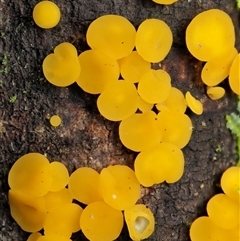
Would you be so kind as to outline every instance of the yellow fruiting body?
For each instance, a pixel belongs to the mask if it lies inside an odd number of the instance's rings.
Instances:
[[[49,161],[44,155],[37,153],[29,153],[24,155],[17,160],[14,164],[9,172],[8,178],[8,182],[11,189],[33,196],[38,197],[43,196],[50,190],[52,183],[52,177],[50,169]]]
[[[125,219],[131,239],[134,241],[139,241],[147,238],[152,234],[154,230],[155,222],[153,214],[149,208],[142,204],[137,204],[125,210],[124,211],[124,215]]]
[[[161,141],[162,137],[162,133],[159,128],[156,120],[157,116],[153,111],[147,111],[149,112],[141,113],[137,113],[122,121],[121,122],[119,128],[119,137],[124,146],[125,146],[130,149],[137,152],[148,149],[156,145]]]
[[[90,204],[84,209],[80,218],[80,226],[83,233],[89,241],[112,241],[116,239],[120,234],[123,227],[123,216],[122,212],[113,208],[104,202],[100,201],[98,202],[94,202]]]
[[[154,0],[152,1],[159,4],[168,5],[173,4],[174,3],[178,1],[179,0]]]
[[[230,69],[229,78],[229,84],[232,90],[235,94],[240,95],[240,52],[234,59]]]
[[[134,27],[127,19],[122,16],[116,15],[105,15],[98,18],[91,23],[88,28],[86,35],[87,42],[90,47],[94,50],[96,50],[108,55],[117,60],[126,56],[130,54],[134,47],[135,41],[136,31]]]
[[[60,10],[56,4],[50,1],[42,1],[38,3],[37,3],[34,8],[33,11],[33,18],[35,23],[40,27],[45,29],[49,29],[54,27],[59,23],[61,15]]]
[[[225,95],[225,89],[221,87],[217,86],[216,87],[212,86],[208,87],[207,88],[207,95],[208,95],[210,99],[215,100],[217,100],[221,98]]]
[[[79,62],[82,68],[81,74],[80,75],[76,82],[85,92],[92,94],[99,94],[105,89],[108,84],[112,82],[117,81],[120,73],[119,66],[115,59],[105,54],[95,50],[88,50],[83,52],[79,56]]]
[[[38,232],[33,232],[35,233],[30,234],[27,240],[28,241],[38,241],[38,240],[42,235],[42,234]]]
[[[70,176],[68,187],[74,199],[75,199],[85,204],[90,204],[90,203],[102,200],[101,190],[100,189],[100,177],[98,172],[91,168],[87,167],[81,167],[74,171]]]
[[[120,81],[115,81],[107,86],[106,88],[97,99],[97,105],[98,109],[102,116],[109,120],[114,121],[118,121],[123,120],[129,117],[136,112],[136,111],[138,107],[138,97],[139,99],[135,85],[129,81],[119,80]]]
[[[71,239],[60,235],[43,235],[45,236],[41,236],[37,241],[72,241]]]
[[[151,69],[144,74],[140,80],[138,84],[138,92],[141,98],[147,102],[152,104],[159,103],[165,100],[168,96],[170,92],[171,88],[171,78],[169,74],[166,71],[162,70],[155,70]]]
[[[169,183],[173,183],[179,180],[183,174],[184,168],[184,157],[182,152],[180,148],[170,143],[161,143],[156,146],[140,153],[138,155],[135,160],[134,164],[134,168],[136,176],[141,185],[148,187],[161,183],[165,181]]]
[[[118,210],[123,210],[130,207],[134,205],[140,197],[140,185],[133,170],[131,170],[128,166],[122,165],[116,165],[110,166],[101,170],[100,177],[100,184],[103,198],[106,203],[112,207]]]
[[[158,19],[148,19],[143,21],[140,25],[137,30],[136,39],[136,49],[140,56],[147,61],[154,63],[156,63],[162,61],[166,56],[170,50],[171,46],[172,46],[173,38],[171,30],[167,24],[163,21]]]
[[[200,13],[191,21],[186,30],[186,42],[188,49],[193,56],[198,59],[202,61],[208,61],[219,56],[230,53],[234,47],[235,43],[235,35],[234,26],[230,17],[230,16],[223,11],[218,9],[210,9]]]
[[[149,103],[144,100],[139,96],[138,104],[138,108],[142,113],[150,111],[153,107],[154,106],[153,104]]]
[[[187,105],[195,114],[200,115],[203,113],[203,104],[193,96],[192,95],[188,90],[185,95],[186,100],[187,104]]]
[[[53,127],[57,127],[61,124],[62,120],[61,120],[60,116],[56,115],[53,115],[50,119],[50,123]]]

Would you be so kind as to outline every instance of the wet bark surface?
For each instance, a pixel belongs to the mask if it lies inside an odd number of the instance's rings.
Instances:
[[[152,241],[189,241],[189,225],[196,217],[206,214],[206,204],[210,197],[221,190],[218,185],[221,175],[226,168],[236,161],[235,140],[226,128],[225,115],[233,112],[236,108],[236,98],[229,89],[227,82],[222,84],[227,88],[227,95],[219,101],[211,101],[206,95],[206,90],[200,79],[202,63],[191,57],[185,46],[185,31],[186,27],[194,16],[201,11],[212,8],[218,8],[224,10],[232,17],[236,31],[238,52],[240,50],[239,17],[234,1],[228,0],[182,0],[170,6],[157,5],[150,0],[75,0],[61,0],[55,1],[61,9],[62,17],[58,26],[50,30],[43,30],[36,26],[32,19],[32,9],[38,1],[18,0],[3,0],[0,4],[0,59],[1,67],[0,92],[0,241],[25,241],[29,234],[22,231],[11,217],[7,197],[9,187],[7,181],[8,172],[15,161],[21,156],[29,152],[39,152],[46,155],[50,161],[59,160],[67,166],[70,173],[80,166],[90,166],[99,171],[110,164],[125,164],[132,167],[136,153],[129,151],[120,143],[118,135],[118,123],[105,120],[99,113],[96,107],[97,96],[87,94],[75,84],[67,88],[60,88],[53,86],[44,79],[41,67],[42,62],[46,55],[50,53],[55,46],[65,41],[73,43],[80,53],[88,48],[85,39],[85,33],[91,21],[104,14],[119,14],[129,19],[136,27],[147,18],[159,18],[165,21],[171,27],[174,37],[174,42],[171,51],[165,60],[161,63],[161,67],[169,72],[172,78],[172,84],[185,92],[189,90],[204,103],[204,113],[199,117],[188,111],[194,126],[193,133],[190,143],[183,150],[185,157],[185,171],[181,181],[171,185],[166,184],[156,185],[151,188],[142,188],[142,198],[138,201],[150,207],[156,217],[156,226],[154,234],[147,240]],[[49,118],[55,114],[61,115],[62,123],[60,127],[56,128],[50,127]],[[123,241],[131,240],[125,227],[118,240]],[[80,232],[72,237],[73,241],[86,240]]]

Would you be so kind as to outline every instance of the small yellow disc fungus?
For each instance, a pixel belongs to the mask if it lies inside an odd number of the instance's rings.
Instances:
[[[135,43],[136,30],[132,24],[125,18],[121,16],[115,15],[105,15],[98,18],[91,23],[87,31],[86,35],[87,43],[93,50],[97,50],[105,54],[110,56],[115,59],[119,59],[124,57],[130,54],[134,47]]]
[[[195,114],[200,115],[203,113],[203,104],[193,96],[192,95],[188,90],[185,95],[186,100],[187,104],[187,105]]]
[[[140,82],[139,81],[144,74],[146,72],[151,69],[151,63],[145,60],[139,55],[137,51],[133,51],[130,55],[127,56],[122,59],[121,60],[120,70],[122,78],[130,81],[134,83]]]
[[[230,68],[234,59],[237,55],[238,52],[237,52],[236,48],[233,48],[230,52],[222,56],[214,58],[208,61],[204,66],[202,70],[201,75],[202,80],[205,84],[209,86],[213,86],[217,85],[225,79],[226,79],[229,74],[230,70]]]
[[[221,178],[221,186],[223,190],[226,195],[234,200],[240,204],[240,167],[238,166],[234,166],[229,168],[223,173],[223,174]]]
[[[138,28],[136,36],[136,47],[137,51],[142,58],[149,62],[156,63],[162,61],[166,56],[170,50],[173,40],[173,38],[171,30],[167,24],[163,21],[158,19],[148,19],[144,21],[143,21]]]
[[[207,95],[208,95],[210,99],[215,100],[217,100],[221,98],[225,95],[225,89],[221,87],[217,86],[218,87],[207,87]]]
[[[168,143],[161,143],[156,146],[140,153],[138,155],[135,160],[134,164],[134,168],[136,176],[141,185],[148,187],[152,186],[152,185],[161,183],[165,181],[169,183],[173,183],[178,181],[182,177],[184,169],[184,157],[182,151],[176,146],[172,144]]]
[[[11,189],[9,191],[9,195],[10,211],[12,216],[18,224],[24,231],[29,232],[36,232],[42,229],[47,215],[45,207],[45,201],[43,197],[33,197],[19,192]],[[30,179],[29,182],[31,181]]]
[[[179,0],[154,0],[152,1],[159,4],[168,5],[173,4],[174,3],[178,1]]]
[[[27,194],[31,196],[43,196],[50,190],[52,183],[52,177],[50,169],[49,161],[44,155],[37,153],[28,153],[17,160],[14,164],[9,172],[8,178],[8,182],[11,189]]]
[[[80,230],[79,220],[83,209],[78,205],[73,203],[69,204],[67,204],[57,209],[55,209],[48,213],[44,224],[44,234],[47,235],[58,235],[70,238],[73,232],[76,232]]]
[[[53,115],[50,119],[50,124],[54,127],[58,127],[61,123],[62,120],[61,119],[58,115]]]
[[[177,112],[181,113],[185,113],[187,106],[186,100],[183,93],[178,89],[174,87],[172,87],[168,96],[165,100],[164,102],[160,103],[157,104],[156,107],[159,111],[163,110],[164,106],[163,108],[162,105],[167,107],[168,109],[168,110]]]
[[[72,240],[66,237],[58,235],[45,235],[41,237],[36,241],[72,241]]]
[[[120,234],[123,227],[123,216],[122,212],[111,207],[102,201],[98,201],[90,204],[84,209],[80,218],[80,226],[83,233],[89,241],[112,241],[116,239]]]
[[[61,15],[60,10],[56,4],[50,1],[42,1],[35,5],[35,6],[33,10],[33,18],[35,23],[40,27],[45,29],[49,29],[54,27],[59,23]]]
[[[240,208],[239,203],[236,202],[224,194],[217,194],[208,201],[207,207],[207,211],[208,215],[213,222],[218,226],[224,229],[233,229],[239,226],[240,224],[240,218],[239,220],[240,214]]]
[[[131,239],[134,241],[139,241],[147,238],[152,234],[154,230],[155,222],[153,214],[149,208],[142,204],[137,204],[128,209],[124,210],[124,215],[125,219]]]
[[[208,61],[219,56],[230,53],[233,48],[235,44],[235,37],[234,26],[231,19],[228,14],[218,9],[210,9],[199,14],[191,21],[187,28],[186,33],[186,42],[188,49],[193,56],[198,59],[202,61]]]
[[[38,232],[33,232],[35,233],[30,234],[27,240],[28,241],[38,241],[38,240],[42,235],[42,234]]]
[[[123,165],[116,165],[114,166],[109,166],[101,170],[100,177],[100,182],[102,194],[104,201],[109,205],[114,208],[118,210],[123,210],[130,207],[134,205],[140,197],[140,185],[135,175],[134,171],[127,166]]]
[[[147,111],[149,112],[141,113],[137,113],[124,120],[120,123],[119,130],[119,135],[120,139],[123,144],[123,145],[132,150],[138,152],[148,149],[156,145],[161,141],[162,137],[162,133],[159,128],[156,119],[157,119],[157,115],[152,111]]]
[[[171,143],[181,148],[185,147],[188,143],[191,137],[192,133],[192,124],[191,120],[188,115],[181,113],[164,110],[160,112],[159,112],[157,116],[157,120],[159,125],[159,127],[162,133],[162,141]]]
[[[153,104],[149,103],[144,100],[139,96],[138,107],[139,110],[143,113],[149,111],[153,108]]]
[[[88,167],[81,167],[74,171],[70,176],[69,184],[68,187],[74,199],[75,199],[85,204],[89,204],[93,202],[102,200],[102,197],[100,189],[100,180],[99,173],[93,169]]]
[[[64,87],[68,86],[72,84],[79,78],[81,70],[81,66],[80,66],[77,54],[77,50],[76,49],[72,44],[65,42],[60,44],[54,49],[54,53],[48,55],[44,60],[42,66],[44,75],[47,80],[52,84],[56,86],[63,87]]]
[[[155,70],[151,69],[144,74],[140,80],[138,86],[138,92],[141,98],[147,102],[152,104],[157,103],[163,102],[168,96],[170,92],[171,88],[171,78],[167,72],[163,70]]]
[[[231,66],[230,70],[229,79],[229,83],[232,90],[235,94],[240,95],[240,52],[235,58]]]
[[[129,82],[130,81],[118,80],[120,81],[115,81],[107,86],[106,88],[97,99],[97,105],[98,109],[102,116],[109,120],[114,121],[118,121],[123,120],[129,117],[136,112],[136,111],[138,107],[138,100],[139,96],[138,96],[136,88],[133,83]]]
[[[98,94],[102,92],[106,87],[110,83],[114,81],[118,80],[120,72],[118,63],[115,59],[95,50],[88,50],[83,52],[79,56],[79,61],[82,68],[81,74],[77,80],[77,84],[86,92],[92,94]]]
[[[60,190],[64,188],[68,184],[69,178],[69,174],[67,169],[65,165],[60,162],[55,161],[50,163],[50,167],[52,178],[52,184],[50,190],[50,191],[55,192]]]
[[[55,192],[48,192],[44,197],[46,204],[46,211],[49,212],[53,211],[55,209],[60,208],[66,204],[68,204],[72,203],[72,196],[68,189],[64,188],[62,190]]]

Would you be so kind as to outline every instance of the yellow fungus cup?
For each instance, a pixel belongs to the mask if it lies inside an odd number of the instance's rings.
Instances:
[[[207,95],[208,95],[210,99],[215,100],[217,100],[221,98],[225,95],[225,89],[221,87],[207,87]]]
[[[229,84],[232,90],[235,94],[240,95],[240,52],[234,59],[230,69],[229,78]]]
[[[36,241],[72,241],[71,239],[60,235],[45,235],[41,237]]]
[[[185,95],[186,100],[187,104],[187,105],[195,114],[200,115],[203,113],[203,104],[193,96],[192,95],[188,90]]]
[[[56,4],[50,1],[42,1],[35,5],[35,6],[33,10],[33,18],[35,23],[40,27],[45,29],[49,29],[54,27],[59,23],[61,15],[60,10]]]
[[[54,127],[58,127],[61,123],[62,122],[61,118],[57,115],[53,115],[50,119],[50,124]]]
[[[42,234],[38,232],[33,232],[35,233],[30,234],[27,240],[28,241],[37,241],[42,235]]]
[[[173,4],[174,3],[178,1],[179,0],[154,0],[152,1],[159,4],[168,5]]]

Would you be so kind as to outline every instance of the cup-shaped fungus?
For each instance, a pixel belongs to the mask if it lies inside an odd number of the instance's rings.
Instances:
[[[159,127],[162,133],[162,141],[171,143],[181,148],[185,147],[188,143],[191,137],[192,133],[192,124],[191,120],[187,115],[182,113],[164,110],[160,111],[157,116],[157,122],[158,120]]]
[[[38,232],[33,232],[35,233],[30,234],[27,240],[28,241],[37,241],[42,235],[42,234]]]
[[[240,52],[234,59],[230,69],[229,78],[229,83],[232,90],[232,91],[238,95],[240,95]]]
[[[35,23],[40,27],[45,29],[49,29],[54,27],[59,23],[61,15],[60,10],[56,4],[50,1],[42,1],[35,5],[35,6],[33,10],[33,18]]]
[[[134,83],[140,82],[139,81],[144,74],[146,72],[151,69],[151,63],[145,60],[139,55],[137,51],[133,51],[131,54],[121,59],[120,69],[121,75],[123,79],[128,80]]]
[[[240,214],[240,208],[239,203],[236,202],[224,194],[217,194],[208,201],[207,207],[207,211],[208,215],[213,222],[218,226],[224,229],[233,229],[239,226],[240,224],[240,218],[239,220]]]
[[[94,202],[90,204],[84,209],[80,218],[80,226],[83,233],[90,241],[112,241],[116,239],[120,234],[123,227],[123,216],[122,212],[113,208],[104,202],[99,200],[98,202]]]
[[[43,235],[45,236],[41,236],[37,241],[72,241],[72,240],[66,237],[59,235]]]
[[[147,111],[149,112],[141,113],[136,113],[121,122],[119,128],[119,135],[120,139],[123,144],[123,145],[132,150],[138,152],[148,149],[156,145],[161,141],[162,137],[162,133],[159,128],[156,119],[157,119],[157,115],[152,111]]]
[[[199,14],[191,21],[186,30],[186,42],[188,49],[193,56],[198,59],[202,61],[208,61],[219,56],[230,53],[234,47],[235,43],[235,35],[234,26],[231,19],[228,14],[218,9],[210,9]]]
[[[221,98],[225,95],[225,89],[221,87],[217,86],[211,86],[207,87],[207,95],[208,95],[210,99],[215,100],[217,100]]]
[[[170,50],[171,46],[172,46],[173,38],[171,30],[167,24],[163,21],[158,19],[148,19],[144,21],[143,21],[138,28],[136,36],[136,47],[137,51],[142,58],[149,62],[156,63],[162,61],[166,56]]]
[[[45,201],[43,197],[33,197],[19,192],[11,189],[9,191],[9,195],[10,211],[12,216],[18,224],[24,231],[29,232],[36,232],[42,229],[46,218],[47,214],[45,207]],[[31,180],[28,181],[31,182]]]
[[[125,219],[131,239],[134,241],[139,241],[147,238],[152,234],[154,230],[155,222],[153,214],[149,208],[142,204],[137,204],[128,209],[124,210],[124,215]]]
[[[138,108],[142,113],[150,111],[153,107],[154,106],[153,104],[149,103],[144,100],[139,96],[138,104]]]
[[[140,185],[133,170],[131,170],[128,166],[122,165],[116,165],[110,166],[101,170],[100,177],[100,184],[103,198],[106,203],[112,207],[118,210],[123,210],[130,207],[134,205],[140,197]]]
[[[8,182],[11,189],[33,196],[38,197],[43,196],[50,190],[52,183],[52,177],[50,169],[49,161],[44,155],[37,153],[28,153],[17,160],[14,164],[9,172],[8,178]]]
[[[52,84],[60,87],[64,87],[68,86],[72,84],[77,80],[79,76],[81,71],[81,67],[78,60],[77,51],[75,47],[71,44],[70,43],[64,42],[55,47],[54,52],[54,53],[48,55],[44,60],[42,66],[44,75],[48,81]]]
[[[195,114],[200,115],[203,113],[203,104],[193,96],[192,95],[188,90],[185,95],[186,100],[187,104],[187,105]]]
[[[179,0],[154,0],[152,1],[159,4],[168,5],[173,4],[174,3],[178,1]]]
[[[165,181],[169,183],[173,183],[179,180],[183,174],[184,168],[184,157],[182,151],[176,146],[170,143],[161,143],[156,146],[140,153],[138,155],[135,160],[134,164],[134,168],[136,176],[141,185],[148,187],[161,183]]]
[[[109,84],[106,88],[97,99],[97,105],[98,109],[102,116],[109,120],[114,121],[118,121],[123,120],[129,117],[135,113],[138,107],[138,100],[139,96],[138,96],[136,88],[133,83],[129,82],[130,81],[118,80],[120,81],[115,81]]]
[[[75,199],[82,203],[86,204],[90,204],[90,203],[102,200],[102,196],[100,190],[100,180],[99,173],[93,169],[88,167],[81,167],[74,171],[70,176],[68,187],[74,199]]]
[[[234,166],[229,168],[223,173],[223,174],[221,178],[221,186],[225,194],[240,204],[240,167],[238,166]]]
[[[58,235],[70,238],[73,232],[76,232],[80,230],[79,220],[83,209],[78,205],[73,203],[68,204],[64,205],[63,206],[57,209],[55,209],[48,213],[46,219],[44,223],[44,234],[47,235]]]
[[[171,78],[169,74],[165,71],[163,70],[155,70],[151,69],[144,74],[140,80],[138,86],[138,92],[141,98],[147,102],[153,104],[163,102],[168,96],[170,92],[171,88]]]
[[[87,43],[93,50],[97,50],[105,54],[110,56],[115,59],[119,59],[124,57],[130,54],[134,48],[135,42],[136,31],[133,25],[125,18],[121,16],[115,15],[105,15],[98,18],[92,22],[88,28],[86,35]]]
[[[50,119],[50,124],[54,127],[58,127],[61,123],[61,118],[57,115],[53,115]]]
[[[237,52],[236,48],[233,48],[230,52],[222,56],[216,57],[208,61],[204,66],[201,72],[201,76],[202,80],[205,84],[209,86],[213,86],[217,85],[225,79],[226,79],[229,74],[230,70],[230,68],[234,59],[237,55],[238,52]]]
[[[118,62],[111,57],[105,54],[95,50],[89,50],[82,52],[79,56],[79,62],[82,68],[81,73],[79,77],[76,82],[85,92],[92,94],[98,94],[102,92],[106,87],[110,83],[114,81],[118,80],[120,72]]]

